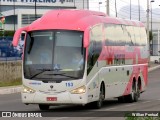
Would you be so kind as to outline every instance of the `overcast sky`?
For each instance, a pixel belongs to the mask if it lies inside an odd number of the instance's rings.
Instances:
[[[106,3],[105,1],[107,0],[90,0],[90,10],[95,10],[99,11],[99,10],[103,12],[106,12],[106,6],[105,8]],[[117,6],[117,11],[121,9],[121,8],[125,6],[130,5],[130,0],[116,0]],[[109,0],[110,2],[110,13],[113,17],[115,14],[115,0]],[[140,5],[146,12],[147,6],[147,0],[139,0],[140,1]],[[153,0],[156,1],[152,3],[152,7],[153,9],[156,8],[160,8],[160,0]],[[138,5],[138,0],[131,0],[132,5]],[[101,2],[103,3],[99,5],[99,2]]]

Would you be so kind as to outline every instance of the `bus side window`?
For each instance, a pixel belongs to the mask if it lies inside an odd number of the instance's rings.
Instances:
[[[140,33],[141,37],[142,44],[143,46],[147,45],[147,39],[145,27],[141,27],[140,30],[141,35]]]
[[[135,35],[133,26],[126,26],[126,28],[128,35],[130,39],[127,40],[126,45],[134,46],[135,44]]]

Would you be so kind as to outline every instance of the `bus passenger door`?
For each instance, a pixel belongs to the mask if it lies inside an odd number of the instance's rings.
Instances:
[[[99,24],[95,26],[91,29],[90,34],[90,42],[88,50],[88,54],[87,69],[87,78],[88,82],[87,80],[90,89],[89,90],[89,94],[93,95],[93,98],[91,99],[97,100],[98,96],[99,98],[99,94],[100,88],[99,87],[100,83],[99,72],[102,67],[103,67],[105,62],[99,60],[100,55],[102,51],[102,41],[103,39],[102,24]]]

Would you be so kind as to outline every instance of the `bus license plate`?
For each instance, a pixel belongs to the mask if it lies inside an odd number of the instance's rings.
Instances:
[[[57,97],[47,97],[47,101],[57,101]]]

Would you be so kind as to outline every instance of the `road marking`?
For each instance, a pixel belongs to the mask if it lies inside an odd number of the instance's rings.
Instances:
[[[142,102],[142,104],[148,103],[152,101],[144,101],[146,102]]]
[[[129,105],[124,105],[127,107],[133,106],[137,104],[127,104]]]
[[[70,117],[62,117],[53,119],[51,120],[57,120],[66,119]]]
[[[113,108],[103,109],[105,110],[109,110],[118,109],[114,107]]]

